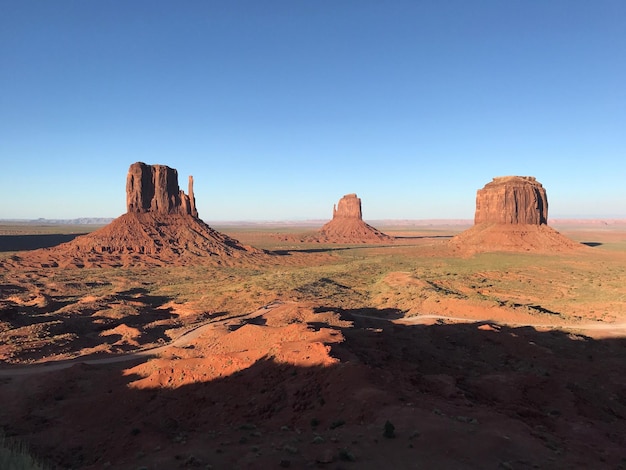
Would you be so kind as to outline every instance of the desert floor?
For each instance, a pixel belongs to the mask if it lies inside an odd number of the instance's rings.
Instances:
[[[50,469],[284,468],[375,469],[383,468],[520,469],[529,468],[626,468],[626,224],[564,224],[556,229],[584,246],[568,253],[467,253],[450,248],[449,240],[465,226],[378,226],[387,234],[399,237],[394,243],[370,245],[307,244],[290,242],[284,236],[312,228],[276,226],[214,226],[218,231],[271,253],[258,263],[208,264],[94,268],[46,268],[26,263],[22,268],[0,267],[0,425],[4,435],[23,444]],[[0,226],[0,261],[68,240],[91,227]]]

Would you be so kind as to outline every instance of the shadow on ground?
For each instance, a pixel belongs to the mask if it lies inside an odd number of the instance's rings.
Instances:
[[[325,253],[329,252],[349,250],[354,247],[325,247],[323,248],[313,248],[293,249],[272,250],[271,253],[281,256],[287,256],[293,253]]]
[[[587,246],[592,247],[602,246],[604,244],[600,242],[579,242],[582,244]]]
[[[59,245],[73,240],[79,236],[87,234],[88,233],[81,233],[77,234],[43,234],[35,235],[31,234],[27,235],[0,235],[0,252],[25,251],[33,250],[41,248],[47,248]]]
[[[21,344],[19,351],[13,354],[13,359],[38,361],[43,358],[65,354],[75,354],[88,348],[97,348],[93,353],[99,355],[116,354],[135,350],[140,346],[150,346],[170,341],[168,331],[176,327],[178,316],[171,307],[164,306],[172,299],[168,296],[151,295],[146,288],[134,288],[98,298],[90,302],[82,302],[71,296],[47,296],[40,302],[31,305],[15,302],[6,297],[13,292],[22,293],[26,290],[20,286],[8,284],[0,286],[0,341]],[[114,329],[119,327],[130,333],[132,337],[125,337]],[[109,344],[109,348],[101,347]]]
[[[392,238],[401,239],[406,239],[410,240],[414,239],[418,240],[419,239],[450,239],[454,237],[454,235],[426,235],[422,236],[395,236]]]
[[[626,357],[626,339],[599,340],[559,331],[539,332],[529,327],[511,328],[488,323],[402,326],[385,320],[400,315],[399,310],[343,309],[322,305],[316,313],[337,312],[351,327],[325,326],[340,330],[346,340],[330,345],[330,355],[341,360],[329,367],[301,367],[276,361],[271,352],[250,367],[212,381],[150,389],[135,389],[131,384],[142,377],[128,373],[119,365],[95,366],[77,365],[60,373],[13,379],[0,384],[0,399],[13,405],[0,409],[0,419],[7,435],[19,437],[55,468],[155,468],[401,468],[623,468],[626,463],[626,382],[622,373]],[[174,379],[196,370],[197,364],[173,358],[168,366]],[[319,330],[323,321],[309,325]]]

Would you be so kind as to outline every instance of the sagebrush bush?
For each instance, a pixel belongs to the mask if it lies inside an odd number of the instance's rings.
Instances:
[[[0,435],[0,469],[5,470],[45,470],[45,467],[41,464],[31,455],[26,447],[22,444],[20,442],[8,439]]]

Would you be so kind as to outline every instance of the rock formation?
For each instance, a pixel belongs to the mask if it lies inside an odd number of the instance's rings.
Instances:
[[[341,198],[339,202],[333,208],[333,219],[323,226],[320,230],[318,235],[314,237],[315,241],[323,243],[365,243],[388,242],[392,240],[392,238],[364,222],[362,218],[361,199],[355,194],[348,194]]]
[[[477,191],[476,202],[475,225],[452,239],[451,244],[456,249],[471,253],[489,251],[522,251],[549,252],[570,250],[582,246],[547,226],[548,212],[548,204],[546,190],[533,176],[507,176],[495,178],[481,189]]]
[[[131,165],[128,172],[126,189],[127,197],[127,212],[135,212],[139,213],[150,212],[165,214],[186,214],[197,218],[198,214],[195,205],[195,199],[193,193],[193,176],[189,177],[189,195],[179,189],[177,170],[164,165],[148,165],[140,161]]]
[[[339,218],[354,219],[362,220],[361,198],[360,200],[355,193],[346,195],[339,200],[338,204],[333,206],[333,219]]]
[[[475,224],[489,223],[504,224],[529,224],[536,225],[547,224],[548,205],[546,192],[542,185],[533,177],[509,176],[495,178],[481,189],[477,191],[475,219]]]
[[[103,228],[52,248],[29,252],[28,258],[44,267],[85,266],[163,265],[188,264],[193,263],[228,264],[237,259],[255,262],[267,253],[255,248],[243,245],[236,240],[214,230],[198,218],[193,191],[193,178],[189,177],[189,195],[179,189],[177,171],[165,165],[150,165],[138,162],[131,165],[127,177],[127,213],[119,217]],[[16,262],[24,264],[28,261],[20,257]]]

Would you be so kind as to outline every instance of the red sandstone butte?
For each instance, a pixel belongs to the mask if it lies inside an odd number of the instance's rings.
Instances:
[[[16,262],[25,265],[37,265],[43,267],[83,267],[180,264],[230,264],[243,261],[256,262],[267,253],[242,243],[211,228],[198,217],[193,190],[193,178],[189,177],[189,194],[185,194],[178,186],[178,174],[176,170],[164,165],[150,165],[138,162],[131,165],[128,172],[126,189],[127,203],[127,213],[115,219],[108,225],[93,232],[52,248],[36,250],[19,256]]]
[[[529,224],[536,225],[547,224],[548,216],[548,205],[546,192],[542,185],[532,176],[507,176],[495,178],[481,189],[477,191],[476,201],[475,224],[489,223],[504,224]]]
[[[349,194],[342,197],[337,204],[333,206],[333,219],[345,218],[350,219],[355,219],[362,220],[362,216],[361,199],[356,196],[358,195],[354,194]]]
[[[324,243],[369,243],[390,242],[392,238],[364,222],[362,218],[361,199],[355,194],[348,194],[341,198],[338,203],[333,208],[333,219],[323,226],[314,240]]]
[[[128,172],[126,189],[127,197],[127,212],[134,212],[139,213],[152,212],[164,214],[185,214],[198,217],[193,190],[193,177],[189,176],[189,195],[185,194],[178,186],[178,175],[177,170],[164,165],[148,165],[142,162],[138,162],[131,165]]]
[[[493,251],[536,252],[560,252],[580,248],[582,245],[569,239],[547,225],[548,215],[548,203],[546,191],[533,176],[506,176],[495,178],[481,189],[477,191],[476,201],[475,226],[454,237],[451,241],[451,246],[460,251],[469,253]]]

